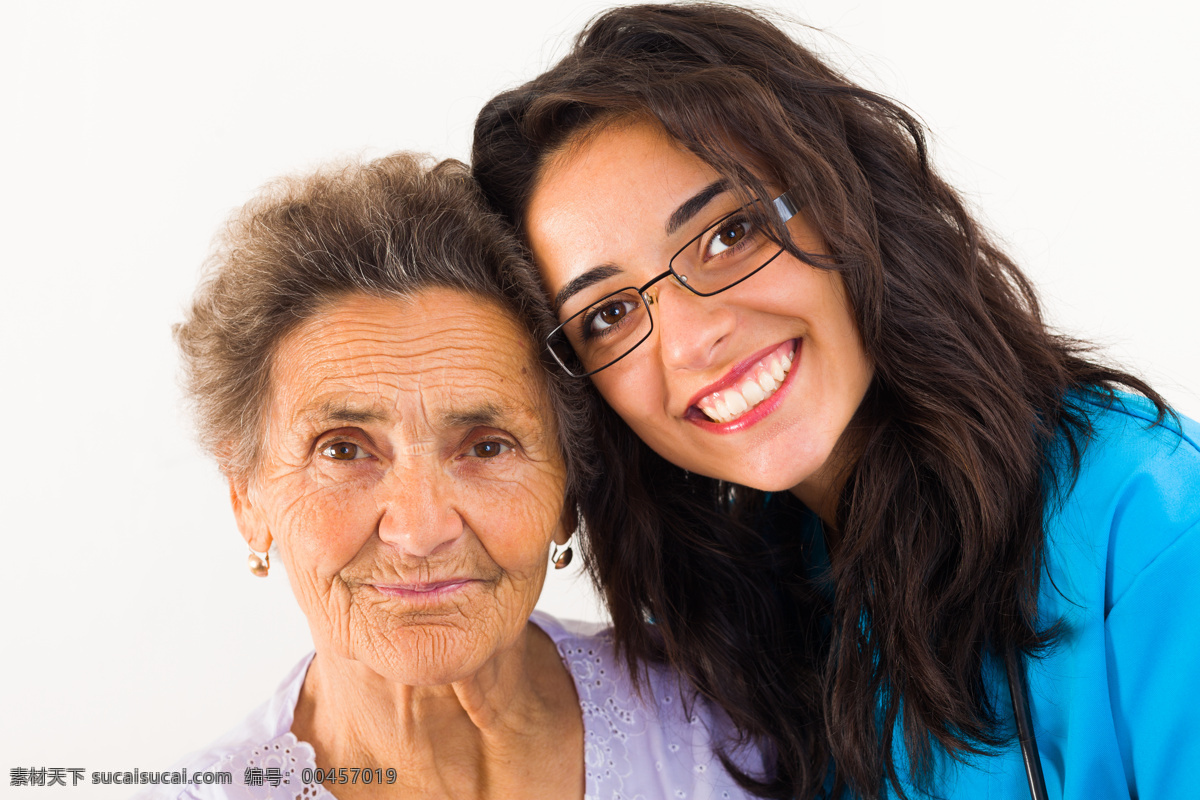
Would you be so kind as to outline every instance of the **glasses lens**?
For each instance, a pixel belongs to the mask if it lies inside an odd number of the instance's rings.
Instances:
[[[629,287],[605,296],[572,316],[551,336],[550,345],[562,364],[570,371],[588,373],[601,369],[627,354],[645,339],[653,328],[648,308],[635,288]],[[568,346],[571,352],[568,358],[563,358],[563,349]]]
[[[766,231],[757,220],[762,218],[761,202],[755,202],[740,209],[725,217],[688,243],[671,261],[670,268],[679,280],[697,293],[702,295],[716,293],[742,280],[766,264],[781,252],[781,247],[768,236]]]

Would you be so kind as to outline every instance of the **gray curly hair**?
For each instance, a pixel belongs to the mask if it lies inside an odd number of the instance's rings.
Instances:
[[[325,169],[305,178],[284,178],[270,185],[231,217],[206,264],[206,273],[183,322],[173,328],[183,358],[185,388],[193,407],[201,442],[231,480],[248,481],[258,464],[271,383],[272,356],[284,337],[329,304],[353,293],[404,298],[431,287],[464,291],[499,304],[526,328],[533,342],[540,343],[555,323],[546,308],[524,250],[497,216],[486,209],[467,167],[454,159],[433,164],[426,158],[405,152],[365,163]],[[581,385],[560,371],[538,346],[567,475],[569,497],[589,472],[588,439]]]

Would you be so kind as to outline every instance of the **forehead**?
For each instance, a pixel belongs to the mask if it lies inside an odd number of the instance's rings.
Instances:
[[[272,371],[272,415],[278,423],[325,408],[348,406],[385,417],[412,417],[414,404],[425,413],[453,414],[456,407],[488,407],[545,420],[544,385],[530,338],[512,315],[496,302],[456,290],[436,288],[402,298],[355,295],[340,299],[318,312],[282,340],[276,351]]]
[[[538,175],[527,213],[530,225],[557,218],[579,218],[578,214],[562,213],[563,207],[584,208],[618,203],[635,215],[664,210],[668,213],[690,192],[721,177],[712,167],[671,138],[658,123],[640,119],[614,121],[576,135],[545,162]]]
[[[554,298],[565,285],[598,268],[616,268],[611,279],[621,285],[638,285],[664,269],[677,248],[697,232],[692,225],[680,230],[671,221],[708,188],[723,178],[714,168],[670,138],[658,123],[640,120],[614,122],[579,136],[546,162],[536,181],[523,224],[547,294]],[[714,222],[713,213],[727,213],[731,194],[723,194],[722,200],[702,213],[704,223]]]

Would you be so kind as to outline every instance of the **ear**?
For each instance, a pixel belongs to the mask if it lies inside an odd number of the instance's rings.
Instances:
[[[560,523],[553,538],[555,543],[560,546],[565,545],[576,530],[578,526],[578,517],[577,508],[573,500],[568,498],[564,504]]]
[[[249,547],[256,552],[265,552],[269,550],[272,542],[272,535],[259,507],[255,505],[250,497],[251,493],[247,481],[230,476],[229,481],[231,505],[239,530]]]

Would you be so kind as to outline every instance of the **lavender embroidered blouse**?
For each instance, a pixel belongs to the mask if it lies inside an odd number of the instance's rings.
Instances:
[[[531,620],[551,637],[575,683],[584,723],[585,800],[653,800],[657,799],[724,800],[753,797],[738,786],[712,751],[732,731],[728,722],[699,699],[689,705],[675,675],[664,666],[647,667],[652,706],[638,697],[622,662],[616,659],[611,632],[596,625],[564,621],[536,611]],[[187,768],[189,777],[201,772],[229,772],[233,782],[225,785],[184,784],[150,787],[138,797],[144,800],[330,800],[334,797],[322,784],[301,782],[303,770],[316,768],[313,748],[290,733],[294,710],[311,658],[310,653],[293,669],[272,697],[217,742],[182,759],[174,769]],[[760,754],[744,747],[730,752],[742,767],[756,773],[763,765]]]

